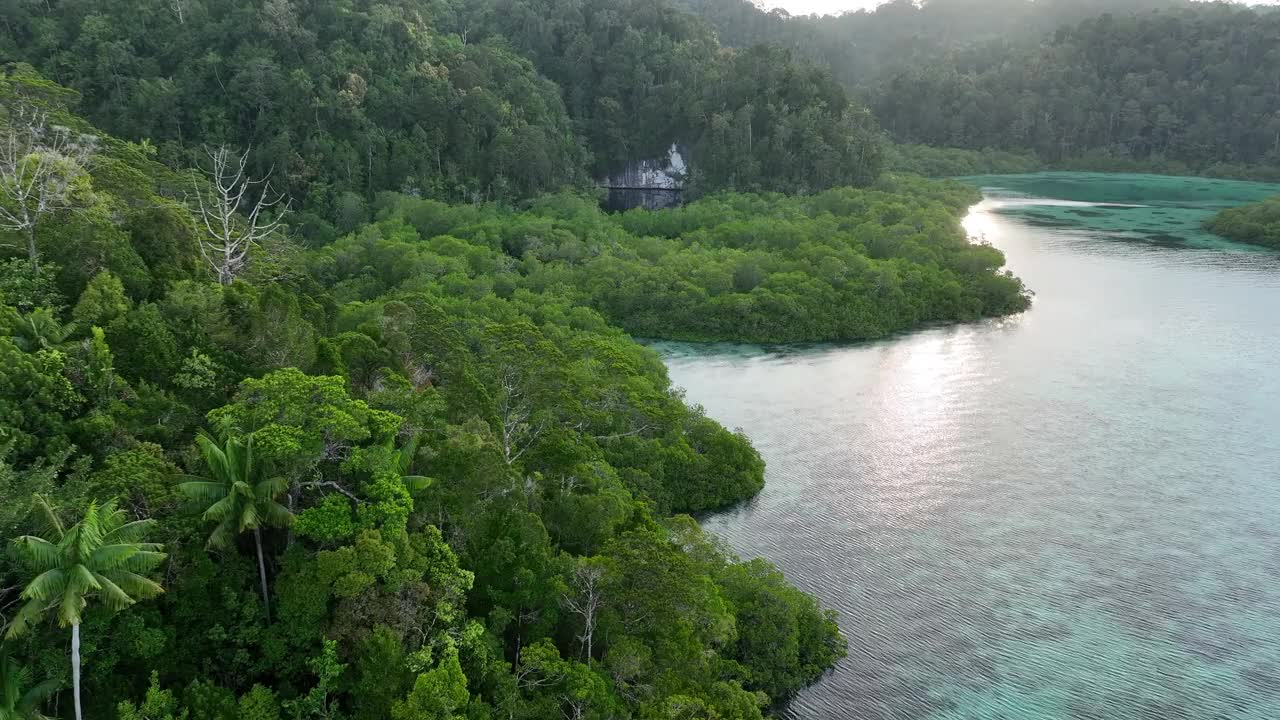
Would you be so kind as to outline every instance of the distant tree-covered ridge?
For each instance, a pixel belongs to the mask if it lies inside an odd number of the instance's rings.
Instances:
[[[1195,167],[1184,162],[1157,156],[1142,158],[1114,155],[1098,149],[1081,155],[1048,161],[1032,152],[1021,150],[1003,150],[988,148],[980,150],[887,142],[884,148],[885,171],[913,174],[934,178],[960,177],[969,175],[1030,173],[1048,170],[1194,176],[1267,182],[1280,181],[1280,165],[1273,166],[1247,162],[1241,163],[1216,162],[1206,167]]]
[[[987,174],[1011,174],[1037,172],[1045,169],[1046,163],[1032,154],[989,149],[979,150],[918,145],[885,143],[885,167],[888,171],[919,175],[931,178],[945,178]]]
[[[1212,232],[1235,241],[1267,247],[1280,250],[1280,196],[1259,202],[1220,211],[1207,222],[1206,227]]]
[[[1275,49],[1280,12],[1270,6],[1161,0],[899,0],[837,17],[790,17],[780,12],[765,13],[746,0],[679,0],[682,5],[714,25],[721,41],[741,47],[760,42],[776,43],[825,66],[872,109],[878,123],[898,143],[1036,155],[1046,168],[1195,175],[1280,181],[1280,52]],[[928,175],[939,165],[935,156],[917,165]],[[888,166],[902,168],[901,153],[889,151]]]
[[[956,52],[944,61],[912,68],[884,78],[874,92],[873,109],[886,131],[899,141],[975,149],[992,148],[1032,151],[1052,164],[1080,158],[1109,159],[1119,167],[1127,162],[1180,164],[1184,169],[1227,175],[1231,165],[1280,166],[1280,56],[1274,39],[1280,31],[1280,12],[1223,4],[1129,16],[1106,15],[1055,31],[1042,44],[1022,49],[995,42]]]
[[[942,60],[957,49],[998,40],[1013,45],[1033,44],[1062,25],[1072,25],[1104,14],[1129,15],[1160,9],[1193,7],[1193,0],[887,0],[870,8],[836,15],[814,16],[791,15],[782,9],[765,10],[751,0],[675,0],[676,4],[705,19],[715,29],[721,42],[738,48],[763,43],[779,45],[830,67],[835,78],[853,88],[873,87],[880,78],[909,67]]]
[[[300,229],[310,238],[330,239],[362,223],[377,192],[393,191],[457,202],[518,201],[552,190],[580,187],[629,161],[656,156],[675,141],[690,146],[694,161],[688,189],[695,194],[722,190],[807,192],[874,181],[880,168],[878,131],[866,110],[853,104],[828,72],[779,48],[728,49],[719,45],[705,23],[662,0],[606,0],[580,4],[537,0],[165,0],[65,1],[8,4],[0,28],[0,58],[25,61],[83,96],[82,112],[107,133],[134,140],[148,139],[171,168],[193,165],[203,158],[203,144],[253,148],[248,170],[255,178],[271,174],[298,206]]]
[[[715,190],[810,192],[841,185],[865,185],[875,178],[881,165],[875,124],[864,109],[852,104],[845,89],[825,69],[776,45],[747,45],[734,52],[721,46],[707,24],[664,0],[596,0],[592,2],[563,2],[559,0],[481,0],[465,3],[466,26],[498,36],[535,61],[535,65],[563,88],[569,114],[594,155],[596,176],[638,157],[657,157],[677,138],[693,150],[691,189],[696,195]]]

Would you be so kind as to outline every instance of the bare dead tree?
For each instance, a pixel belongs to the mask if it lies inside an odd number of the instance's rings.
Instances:
[[[259,179],[253,179],[245,172],[250,150],[238,155],[223,145],[215,149],[204,149],[212,164],[206,172],[210,181],[204,189],[197,182],[194,187],[200,219],[206,232],[200,243],[201,253],[224,286],[232,283],[245,267],[250,248],[259,246],[281,228],[292,202],[282,193],[273,193],[270,182],[271,172]],[[242,208],[248,210],[247,214],[240,213]]]
[[[562,711],[562,715],[568,720],[582,720],[585,716],[590,704],[588,700],[574,694],[567,694],[561,694],[560,699],[563,704]]]
[[[518,374],[514,368],[508,367],[503,370],[499,379],[497,403],[501,424],[501,440],[504,459],[507,465],[513,465],[548,428],[549,424],[546,418],[533,419],[534,410],[527,398]]]
[[[38,224],[53,214],[76,209],[82,204],[82,195],[87,192],[88,166],[96,146],[96,137],[75,132],[68,128],[49,124],[47,114],[27,107],[14,109],[9,119],[0,129],[0,230],[18,233],[24,237],[27,253],[33,274],[39,274],[39,259],[36,241]]]
[[[570,579],[573,593],[566,593],[560,601],[564,608],[581,617],[583,621],[583,629],[578,638],[585,652],[588,668],[592,663],[594,632],[597,624],[599,612],[603,606],[602,582],[604,577],[604,566],[592,559],[587,558],[577,561]]]
[[[175,14],[180,25],[185,23],[184,0],[171,0],[170,4]]]

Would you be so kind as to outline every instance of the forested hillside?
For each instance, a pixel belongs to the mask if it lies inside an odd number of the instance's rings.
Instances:
[[[1280,10],[1227,3],[1193,3],[1180,0],[956,0],[898,1],[837,17],[794,17],[762,11],[746,0],[682,0],[683,5],[711,22],[721,39],[733,45],[774,42],[826,66],[872,108],[876,120],[892,140],[912,147],[889,151],[888,167],[933,173],[970,168],[977,172],[999,172],[1013,160],[943,155],[923,147],[1032,153],[1042,166],[1074,169],[1194,173],[1255,179],[1280,179]]]
[[[782,46],[830,67],[835,77],[850,87],[871,87],[885,74],[943,59],[954,50],[995,40],[1016,44],[1036,44],[1047,34],[1064,25],[1072,25],[1104,13],[1129,14],[1164,8],[1191,6],[1190,0],[891,0],[871,9],[824,17],[791,16],[780,10],[765,12],[749,0],[678,0],[679,4],[710,22],[722,42],[740,48],[763,42]]]
[[[0,56],[31,62],[47,76],[80,92],[86,116],[109,133],[133,139],[148,138],[168,164],[193,164],[203,145],[231,144],[253,148],[251,170],[259,177],[274,167],[277,184],[308,209],[334,209],[325,220],[350,225],[347,215],[378,190],[403,190],[462,200],[520,197],[585,180],[586,154],[574,134],[555,85],[537,74],[529,61],[495,44],[468,44],[437,31],[428,5],[415,2],[359,3],[213,0],[140,3],[135,0],[11,4],[0,27]]]
[[[1220,4],[1134,16],[1105,16],[1057,30],[1043,45],[1024,50],[993,43],[956,53],[946,61],[914,68],[885,79],[875,92],[873,104],[878,120],[893,137],[904,142],[963,147],[1032,150],[1051,163],[1095,154],[1101,163],[1130,160],[1181,163],[1187,169],[1213,172],[1214,165],[1280,165],[1280,12]]]
[[[824,70],[777,47],[756,46],[726,53],[704,23],[666,3],[647,0],[606,0],[583,3],[548,0],[483,0],[465,5],[480,18],[471,25],[499,35],[534,60],[538,68],[564,88],[566,104],[594,156],[597,176],[633,158],[657,156],[677,138],[690,147],[694,158],[690,185],[695,194],[721,189],[809,192],[840,185],[866,185],[879,173],[880,164],[877,131],[866,111],[851,104],[844,89]]]
[[[256,237],[246,258],[217,254],[218,207],[241,196],[246,178],[201,178],[154,162],[155,146],[114,140],[67,111],[74,96],[18,66],[0,76],[0,207],[6,253],[0,276],[0,521],[7,548],[0,563],[5,711],[12,717],[227,718],[342,718],[755,717],[829,667],[845,650],[833,620],[764,561],[740,562],[679,513],[724,506],[761,488],[763,464],[748,442],[683,403],[658,359],[585,306],[522,288],[518,259],[501,250],[501,235],[531,241],[534,219],[512,219],[499,210],[389,197],[386,219],[322,250],[304,251],[285,236],[280,204],[233,219],[233,238]],[[475,226],[471,242],[436,234],[456,222]],[[582,201],[564,198],[545,207],[553,217]]]
[[[749,442],[684,403],[658,358],[618,328],[655,337],[779,341],[877,337],[928,322],[966,320],[1024,309],[1028,296],[995,249],[968,244],[957,219],[975,196],[963,186],[860,175],[862,184],[801,197],[720,192],[676,212],[609,215],[573,191],[516,201],[586,177],[590,144],[575,133],[599,120],[566,111],[555,85],[496,37],[480,43],[430,32],[375,7],[356,33],[320,52],[320,32],[336,32],[349,13],[300,33],[295,44],[243,42],[204,64],[139,54],[129,42],[83,45],[111,17],[88,13],[64,42],[57,16],[32,19],[33,56],[77,79],[86,96],[48,81],[29,65],[8,65],[0,77],[0,519],[9,551],[0,557],[1,670],[12,717],[230,718],[758,718],[830,667],[846,650],[833,618],[763,561],[741,562],[681,513],[721,508],[759,492],[764,464]],[[737,112],[752,152],[724,159],[728,186],[762,174],[775,153],[794,190],[850,181],[844,157],[787,156],[793,108],[812,121],[845,97],[828,79],[763,50],[715,53],[719,63],[778,60],[758,79],[784,100]],[[209,6],[162,7],[170,32],[265,33],[259,16],[201,17]],[[298,87],[320,58],[336,104],[267,101],[286,66]],[[408,47],[442,64],[412,64],[408,75],[350,72]],[[535,152],[561,175],[524,175],[526,161],[501,160],[517,148]],[[720,77],[718,92],[754,98],[745,78]],[[120,140],[78,114],[82,107],[139,140]],[[373,28],[405,41],[386,51]],[[481,102],[474,122],[456,111]],[[191,76],[165,76],[165,61]]]
[[[203,143],[254,147],[250,168],[258,177],[273,169],[278,183],[308,211],[304,231],[321,240],[351,229],[378,191],[400,191],[453,201],[516,200],[566,186],[580,186],[627,161],[652,156],[677,141],[689,145],[698,159],[690,187],[696,193],[722,189],[806,191],[871,182],[879,171],[877,132],[866,111],[854,106],[828,73],[774,48],[726,52],[703,23],[663,2],[616,0],[578,4],[537,0],[407,0],[334,2],[315,0],[199,0],[11,3],[0,26],[0,57],[25,60],[49,77],[80,92],[88,119],[117,136],[152,141],[168,164],[195,164]]]

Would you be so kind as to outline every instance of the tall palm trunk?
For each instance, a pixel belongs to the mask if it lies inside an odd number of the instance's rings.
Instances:
[[[265,566],[260,529],[255,527],[253,531],[255,542],[260,575],[261,592],[264,604],[264,613],[267,624],[270,624],[270,611],[268,591],[267,576]]]
[[[72,642],[71,646],[72,660],[74,707],[76,720],[82,720],[80,680],[81,674],[80,643],[80,627],[79,623],[72,624]]]

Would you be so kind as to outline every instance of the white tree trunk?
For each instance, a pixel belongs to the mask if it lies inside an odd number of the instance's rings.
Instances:
[[[81,675],[80,640],[80,627],[78,623],[72,625],[72,642],[71,647],[72,661],[73,683],[74,707],[76,720],[82,720],[81,697],[80,681]]]
[[[254,536],[260,575],[261,591],[264,604],[264,611],[267,624],[270,624],[270,611],[268,589],[267,578],[263,553],[260,529],[254,527]]]
[[[572,612],[581,616],[583,620],[583,631],[578,637],[585,651],[588,668],[592,666],[594,632],[598,619],[598,614],[604,603],[601,591],[601,585],[604,575],[604,569],[598,565],[580,562],[574,570],[570,578],[572,584],[578,593],[562,597],[562,605]]]
[[[33,222],[29,227],[27,233],[28,256],[33,276],[39,276],[39,267],[38,252],[36,244],[35,224]]]

